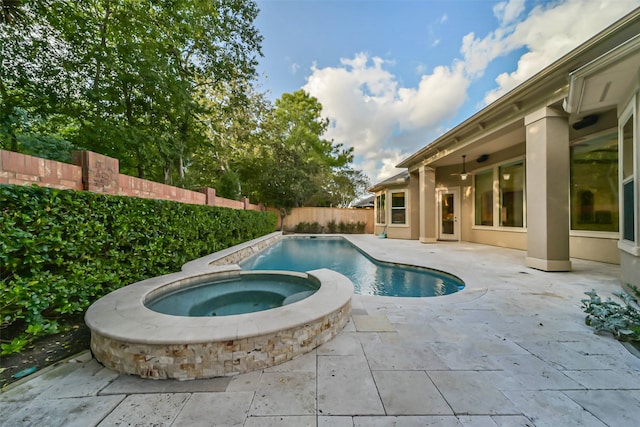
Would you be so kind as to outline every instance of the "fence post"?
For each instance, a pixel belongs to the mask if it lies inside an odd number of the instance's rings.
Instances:
[[[205,194],[206,197],[205,204],[211,206],[215,206],[216,204],[216,189],[207,187],[203,187],[199,189],[200,192]]]
[[[89,151],[73,151],[72,156],[73,164],[80,166],[82,169],[82,179],[84,190],[98,193],[115,194],[119,194],[119,160],[103,155]]]

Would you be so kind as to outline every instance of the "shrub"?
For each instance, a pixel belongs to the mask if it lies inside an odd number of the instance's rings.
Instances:
[[[326,226],[328,234],[329,233],[336,233],[338,230],[338,226],[335,220],[330,220],[332,221],[328,222]]]
[[[587,314],[585,321],[586,324],[594,328],[596,332],[609,332],[616,338],[622,341],[640,341],[640,311],[637,306],[633,297],[623,291],[619,291],[612,293],[622,301],[621,304],[609,298],[603,301],[594,290],[584,293],[590,298],[581,300],[583,309]],[[630,286],[637,297],[640,292],[637,287]]]
[[[2,354],[14,353],[37,337],[60,331],[59,321],[69,315],[82,312],[100,297],[120,287],[148,278],[176,271],[188,261],[271,232],[275,229],[276,218],[273,213],[184,204],[175,202],[35,187],[0,185],[0,329],[12,328],[12,333],[1,335],[11,340],[2,344]]]
[[[340,233],[349,234],[353,233],[355,226],[353,223],[346,223],[342,221],[341,221],[338,226],[339,231]]]
[[[318,222],[308,223],[303,221],[299,223],[295,226],[294,231],[297,233],[301,233],[318,234],[322,233],[322,227]]]

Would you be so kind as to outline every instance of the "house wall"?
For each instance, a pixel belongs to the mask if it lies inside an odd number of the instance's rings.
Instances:
[[[621,280],[624,285],[632,285],[640,289],[640,74],[636,74],[636,81],[632,83],[632,89],[629,96],[630,98],[618,106],[618,112],[620,113],[634,102],[635,117],[634,130],[634,161],[635,203],[635,243],[630,247],[626,241],[620,242],[621,274]],[[630,293],[634,295],[629,288],[625,286]],[[640,296],[637,296],[637,300],[640,304]]]
[[[374,234],[380,234],[386,232],[388,238],[410,240],[419,238],[419,182],[416,178],[403,185],[397,185],[389,187],[380,192],[376,192],[376,197],[382,193],[386,194],[386,210],[385,215],[386,221],[386,225],[375,224],[374,229]],[[406,224],[391,224],[391,193],[405,190],[406,194],[405,204],[406,210]]]
[[[617,246],[618,238],[605,238],[578,236],[570,236],[570,257],[575,258],[596,261],[614,264],[620,264],[620,255]]]
[[[517,230],[480,228],[474,226],[474,205],[473,172],[480,171],[491,168],[500,163],[524,156],[524,143],[505,150],[490,154],[489,158],[486,162],[478,163],[473,159],[467,163],[467,168],[472,174],[467,181],[462,181],[455,173],[460,172],[460,166],[453,166],[436,169],[436,188],[460,188],[461,206],[461,211],[459,216],[461,240],[488,245],[525,250],[527,246],[527,237],[526,230],[519,229]]]
[[[420,191],[419,184],[419,178],[417,174],[411,176],[409,183],[409,200],[407,204],[407,215],[409,219],[410,239],[419,239],[420,235],[420,212],[419,205],[420,201],[419,192]]]
[[[624,286],[630,284],[635,286],[640,289],[640,257],[632,255],[625,251],[620,251],[621,271],[621,279]],[[626,289],[632,294],[630,289]],[[640,301],[640,298],[637,299]]]
[[[526,230],[491,229],[474,227],[474,194],[472,178],[465,184],[454,174],[459,170],[459,166],[438,168],[436,172],[437,188],[451,188],[459,185],[461,196],[461,211],[460,216],[461,240],[477,243],[523,250],[527,250],[527,234]],[[617,249],[617,238],[612,236],[600,237],[595,235],[591,236],[570,236],[570,257],[616,264],[620,264],[620,256]],[[525,146],[523,144],[495,153],[491,153],[488,161],[479,164],[473,160],[467,163],[470,172],[476,172],[490,168],[498,164],[515,159],[524,155]],[[590,132],[576,132],[572,135],[576,138],[587,138],[593,133],[597,133],[610,128],[614,125],[610,113],[606,113],[597,126],[596,124]]]

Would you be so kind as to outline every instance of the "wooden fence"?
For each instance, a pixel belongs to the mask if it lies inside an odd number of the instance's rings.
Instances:
[[[374,209],[338,208],[303,207],[292,209],[291,213],[284,218],[284,231],[293,231],[298,223],[302,222],[311,223],[317,223],[324,227],[326,232],[327,224],[333,220],[337,225],[341,222],[348,224],[365,223],[365,233],[372,234],[374,231]]]

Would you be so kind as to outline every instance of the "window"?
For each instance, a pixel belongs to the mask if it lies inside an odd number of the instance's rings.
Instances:
[[[616,133],[598,137],[572,146],[570,156],[570,170],[571,230],[578,230],[615,232],[619,231],[619,196],[617,183],[618,179],[618,144]]]
[[[480,173],[474,176],[475,184],[475,225],[492,226],[493,224],[493,170],[489,170]]]
[[[621,164],[622,166],[621,176],[622,182],[622,216],[621,227],[622,225],[621,235],[622,239],[632,242],[636,242],[635,223],[635,194],[634,145],[634,123],[635,117],[632,112],[623,123],[620,134],[621,139],[620,144],[621,148],[622,160]]]
[[[386,215],[385,200],[386,196],[385,194],[381,194],[376,197],[376,222],[379,224],[384,224],[386,223],[385,219]]]
[[[504,165],[499,167],[500,216],[499,224],[503,227],[524,227],[524,185],[525,181],[524,168],[524,163],[520,161],[515,163]]]
[[[525,225],[525,172],[524,161],[519,161],[501,165],[475,174],[474,179],[475,192],[474,197],[475,220],[474,225],[480,226],[518,227],[522,229]]]
[[[391,195],[392,199],[391,224],[406,224],[405,192],[393,192]]]

